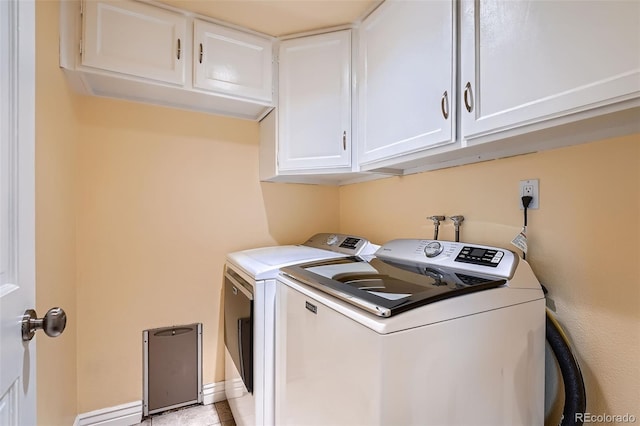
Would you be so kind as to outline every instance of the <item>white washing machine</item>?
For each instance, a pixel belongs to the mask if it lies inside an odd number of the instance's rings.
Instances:
[[[509,425],[544,425],[545,300],[541,287],[528,264],[507,250],[462,243],[426,240],[394,240],[382,246],[374,256],[344,258],[284,267],[277,283],[276,325],[276,424],[281,425]]]
[[[259,248],[227,254],[225,269],[224,305],[225,309],[225,393],[237,425],[274,425],[274,353],[275,279],[281,267],[307,261],[331,259],[362,254],[373,254],[379,247],[360,237],[337,234],[317,234],[302,244]]]

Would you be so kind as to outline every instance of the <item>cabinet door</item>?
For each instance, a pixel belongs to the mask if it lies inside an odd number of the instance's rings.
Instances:
[[[461,107],[463,136],[469,138],[569,114],[583,110],[640,96],[640,1],[545,1],[463,0],[461,4]]]
[[[280,170],[293,170],[344,167],[351,165],[351,34],[350,30],[336,32],[283,41],[280,46],[279,73],[279,120],[278,161]]]
[[[273,54],[271,40],[266,38],[195,19],[194,24],[194,68],[195,76],[194,87],[226,94],[271,102],[272,98]]]
[[[82,55],[82,65],[175,84],[183,85],[185,81],[185,53],[187,49],[185,39],[187,24],[186,18],[173,12],[136,2],[122,1],[115,2],[95,1],[84,1],[84,20],[83,31],[84,47]]]
[[[360,154],[359,161],[361,165],[449,143],[454,140],[455,107],[454,80],[454,3],[450,0],[436,0],[404,1],[388,0],[366,18],[361,27],[358,76],[360,84],[359,91],[359,137]]]

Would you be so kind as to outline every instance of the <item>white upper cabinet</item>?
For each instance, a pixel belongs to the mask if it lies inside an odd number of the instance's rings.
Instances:
[[[192,47],[186,44],[187,22],[185,17],[177,13],[135,2],[116,2],[86,1],[84,13],[84,51],[82,55],[82,65],[180,85],[185,84],[185,52]]]
[[[472,138],[556,118],[639,97],[640,92],[640,1],[547,1],[461,0],[461,119],[463,138]]]
[[[278,167],[280,171],[289,170],[351,168],[351,30],[334,32],[283,41],[280,46],[279,65]]]
[[[272,102],[272,59],[273,55],[271,40],[255,35],[196,19],[194,23],[195,44],[194,61],[194,68],[195,76],[194,87],[207,90],[214,90],[221,93]]]
[[[379,161],[451,143],[455,138],[455,40],[454,36],[455,20],[454,2],[450,0],[416,1],[388,0],[364,20],[360,29],[358,80],[359,85],[358,124],[359,164],[364,168]]]
[[[76,91],[84,94],[111,97],[255,120],[259,120],[273,108],[273,38],[207,21],[185,12],[156,3],[127,0],[65,0],[60,3],[60,65],[64,70],[70,84]]]

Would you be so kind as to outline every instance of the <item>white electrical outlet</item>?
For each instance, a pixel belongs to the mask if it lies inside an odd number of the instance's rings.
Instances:
[[[522,202],[522,196],[531,196],[532,200],[528,208],[530,210],[539,208],[539,180],[537,179],[521,180],[519,186],[519,191],[518,204],[521,210],[524,209]]]

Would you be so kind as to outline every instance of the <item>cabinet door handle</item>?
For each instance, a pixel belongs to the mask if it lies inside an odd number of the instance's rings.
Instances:
[[[343,131],[343,135],[342,139],[343,145],[343,150],[347,151],[346,150],[346,131]]]
[[[201,65],[203,58],[203,45],[201,42],[199,45],[199,62]]]
[[[181,39],[178,38],[177,41],[177,59],[180,60],[181,56]]]
[[[471,112],[473,107],[473,95],[472,91],[471,84],[470,82],[467,82],[464,92],[464,100],[465,106],[468,112]]]
[[[445,91],[442,96],[441,101],[441,109],[444,119],[447,120],[449,116],[449,108],[448,97],[448,93],[449,92]]]

